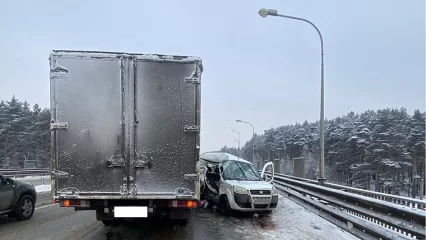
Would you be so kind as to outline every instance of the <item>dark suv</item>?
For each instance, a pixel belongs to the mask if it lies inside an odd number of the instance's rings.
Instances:
[[[0,216],[5,214],[18,220],[26,220],[32,217],[35,208],[35,204],[37,196],[36,193],[35,188],[32,184],[17,180],[10,179],[0,175]]]

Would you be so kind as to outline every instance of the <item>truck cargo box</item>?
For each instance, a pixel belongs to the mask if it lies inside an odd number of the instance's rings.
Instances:
[[[52,164],[52,194],[54,199],[185,199],[199,200],[199,178],[198,173],[200,118],[200,81],[203,68],[201,59],[196,57],[77,51],[54,50],[50,56]]]

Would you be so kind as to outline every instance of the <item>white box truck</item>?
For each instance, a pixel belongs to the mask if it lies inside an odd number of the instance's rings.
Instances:
[[[171,219],[189,220],[200,197],[199,175],[200,115],[200,81],[203,68],[201,59],[197,57],[86,51],[54,50],[50,56],[51,114],[51,162],[52,198],[63,207],[72,207],[76,210],[95,210],[97,219],[107,224],[119,219],[155,216],[167,216]]]

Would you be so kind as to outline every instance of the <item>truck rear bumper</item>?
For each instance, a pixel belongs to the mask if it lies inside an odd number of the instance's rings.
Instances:
[[[119,218],[144,218],[156,215],[167,215],[172,219],[185,219],[189,218],[191,210],[197,207],[198,200],[184,200],[162,199],[136,200],[120,199],[114,200],[116,199],[60,199],[59,202],[61,207],[74,207],[76,211],[92,210],[96,210],[97,220],[111,220]]]
[[[112,193],[98,192],[100,193],[92,192],[79,192],[78,195],[74,194],[67,194],[55,195],[54,198],[55,200],[66,199],[97,200],[154,200],[197,200],[197,196],[187,195],[178,195],[170,193],[158,194],[160,193],[145,194],[135,195],[137,196],[130,195],[124,196],[119,193]]]

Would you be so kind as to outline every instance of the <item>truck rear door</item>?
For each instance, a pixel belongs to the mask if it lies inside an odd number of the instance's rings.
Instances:
[[[195,59],[174,57],[165,58],[158,55],[156,58],[138,57],[134,62],[134,103],[136,125],[134,129],[134,152],[132,169],[130,170],[134,185],[128,188],[139,198],[166,198],[199,199],[198,157],[199,151],[200,101],[200,87],[199,83],[202,69],[201,60]]]
[[[120,162],[123,158],[124,141],[124,113],[125,109],[124,92],[126,86],[120,65],[121,59],[107,55],[96,56],[80,52],[55,51],[50,55],[51,75],[51,105],[52,155],[54,164],[52,164],[52,189],[60,194],[85,196],[86,195],[119,196],[123,190],[124,169]]]

